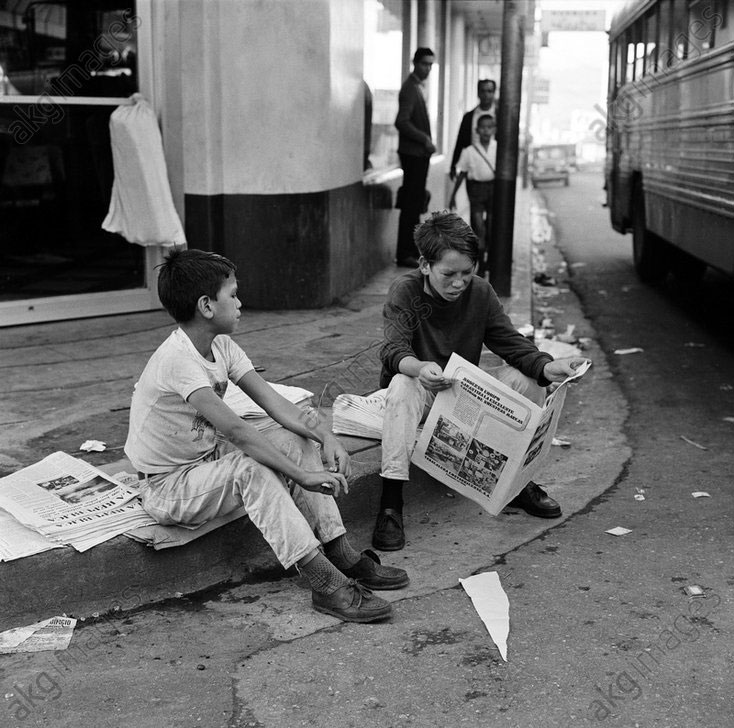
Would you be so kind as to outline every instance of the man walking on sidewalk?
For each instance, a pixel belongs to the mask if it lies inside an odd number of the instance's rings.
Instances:
[[[395,123],[399,133],[398,153],[403,174],[402,186],[398,194],[397,206],[400,210],[396,256],[398,266],[415,267],[417,263],[417,252],[413,238],[414,230],[426,208],[426,185],[431,155],[437,150],[432,141],[427,104],[427,92],[426,82],[436,58],[430,48],[422,47],[416,50],[413,59],[414,69],[403,84],[399,93],[399,108]]]

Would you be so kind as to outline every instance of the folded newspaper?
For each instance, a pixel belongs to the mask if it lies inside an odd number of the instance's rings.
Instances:
[[[543,407],[538,406],[498,380],[454,353],[444,370],[445,377],[455,380],[453,386],[437,395],[413,454],[412,462],[429,474],[463,495],[475,501],[492,515],[497,515],[534,477],[551,446],[566,395],[567,383],[582,376],[592,364],[587,360],[547,398]]]
[[[384,414],[386,388],[365,396],[344,393],[337,396],[334,401],[332,411],[332,430],[335,434],[348,435],[372,439],[381,439]]]

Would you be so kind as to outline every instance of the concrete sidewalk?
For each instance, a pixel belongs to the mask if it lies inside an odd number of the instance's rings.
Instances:
[[[1,332],[0,363],[4,373],[0,475],[22,468],[59,449],[114,472],[114,462],[122,458],[132,386],[149,356],[174,327],[163,311],[12,328]],[[127,609],[227,582],[255,583],[283,573],[261,536],[246,519],[238,520],[181,547],[157,551],[121,536],[81,554],[67,547],[0,565],[0,630],[63,613],[83,616],[116,608]],[[307,387],[327,405],[340,390],[366,394],[377,387],[377,351],[381,338],[381,308],[388,286],[400,270],[390,267],[346,300],[324,310],[245,312],[235,337],[270,381]],[[614,481],[625,454],[603,461],[590,445],[598,435],[586,417],[574,412],[576,396],[570,395],[563,418],[576,418],[576,448],[555,458],[545,482],[556,482],[565,497],[564,514],[577,510]],[[356,473],[349,496],[339,501],[346,522],[360,547],[366,547],[379,496],[379,443],[347,438]],[[504,303],[517,327],[532,322],[530,211],[532,192],[517,188],[512,297]],[[436,512],[447,529],[476,520],[478,508],[461,498],[446,500],[446,488],[417,474],[409,499],[421,504],[420,523],[430,523]],[[600,352],[590,351],[596,370],[595,388],[612,406],[605,416],[605,448],[618,447],[624,404],[616,408]],[[503,544],[525,542],[558,522],[527,518],[505,530],[500,518],[494,520],[493,537]],[[80,454],[78,445],[89,438],[107,442],[105,453]],[[583,483],[593,481],[593,488],[582,493],[569,486],[578,485],[580,472]],[[495,548],[487,554],[504,552],[483,540],[474,544],[477,549]],[[573,322],[578,326],[581,312],[575,312]],[[483,525],[476,534],[487,533]]]

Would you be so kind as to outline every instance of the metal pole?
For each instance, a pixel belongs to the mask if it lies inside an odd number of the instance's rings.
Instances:
[[[505,0],[503,10],[500,93],[498,119],[498,148],[494,192],[492,230],[488,254],[490,280],[498,295],[508,298],[511,294],[512,258],[516,183],[518,165],[519,127],[523,65],[526,3],[522,0]]]

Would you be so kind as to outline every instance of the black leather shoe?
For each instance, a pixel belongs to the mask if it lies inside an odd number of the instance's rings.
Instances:
[[[531,515],[543,518],[557,518],[561,516],[561,510],[560,505],[545,492],[540,486],[535,483],[530,481],[520,493],[517,497],[510,501],[509,506],[519,508],[524,510]]]
[[[392,551],[401,550],[405,544],[405,538],[402,514],[393,509],[384,509],[378,513],[372,539],[372,544],[374,548],[384,551]]]
[[[400,568],[382,565],[379,556],[369,549],[362,552],[362,557],[355,565],[347,569],[342,569],[342,573],[348,577],[356,580],[364,586],[373,590],[390,590],[402,588],[410,582],[406,571]]]
[[[390,603],[375,595],[371,591],[350,578],[348,583],[329,595],[318,592],[312,590],[312,605],[317,611],[334,616],[344,621],[364,623],[385,619],[391,615],[392,607]]]

